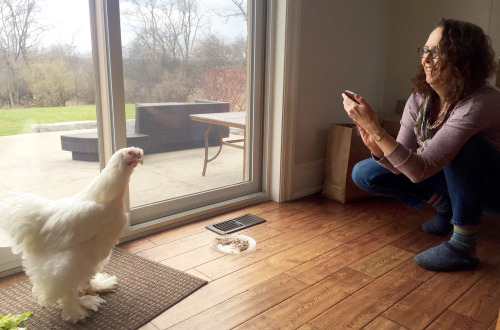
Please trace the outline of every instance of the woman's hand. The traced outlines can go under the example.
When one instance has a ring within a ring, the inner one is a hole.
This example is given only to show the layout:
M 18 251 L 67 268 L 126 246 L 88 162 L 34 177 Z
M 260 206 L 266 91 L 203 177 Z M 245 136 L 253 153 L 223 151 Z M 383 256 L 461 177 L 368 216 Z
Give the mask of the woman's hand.
M 383 151 L 380 148 L 369 133 L 361 126 L 357 123 L 355 121 L 355 123 L 358 128 L 360 132 L 360 135 L 363 141 L 363 142 L 369 149 L 374 156 L 378 158 L 382 158 L 384 155 Z
M 358 104 L 344 94 L 342 94 L 344 108 L 348 115 L 352 119 L 359 129 L 363 142 L 370 150 L 375 157 L 382 158 L 384 154 L 383 152 L 376 142 L 372 138 L 373 134 L 380 132 L 382 129 L 378 123 L 377 113 L 362 97 L 357 94 L 354 96 Z
M 344 108 L 349 116 L 358 126 L 363 127 L 370 136 L 381 131 L 381 128 L 378 122 L 377 114 L 376 110 L 371 107 L 362 97 L 356 94 L 354 96 L 357 102 L 353 101 L 343 93 L 342 95 Z

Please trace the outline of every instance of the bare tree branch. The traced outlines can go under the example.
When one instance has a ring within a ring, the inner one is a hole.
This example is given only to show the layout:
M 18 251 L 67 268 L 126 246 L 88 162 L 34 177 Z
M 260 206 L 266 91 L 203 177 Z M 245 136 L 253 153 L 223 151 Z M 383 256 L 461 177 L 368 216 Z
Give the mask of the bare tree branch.
M 195 43 L 198 29 L 203 25 L 203 16 L 198 14 L 197 0 L 132 0 L 133 8 L 125 13 L 128 19 L 128 23 L 135 31 L 137 40 L 145 47 L 149 50 L 153 58 L 160 57 L 164 60 L 181 61 L 185 63 L 189 62 L 191 52 Z
M 231 8 L 227 8 L 220 11 L 221 12 L 215 12 L 218 16 L 226 18 L 226 22 L 232 17 L 236 17 L 243 16 L 246 22 L 247 21 L 248 23 L 247 8 L 247 0 L 231 0 L 232 4 Z

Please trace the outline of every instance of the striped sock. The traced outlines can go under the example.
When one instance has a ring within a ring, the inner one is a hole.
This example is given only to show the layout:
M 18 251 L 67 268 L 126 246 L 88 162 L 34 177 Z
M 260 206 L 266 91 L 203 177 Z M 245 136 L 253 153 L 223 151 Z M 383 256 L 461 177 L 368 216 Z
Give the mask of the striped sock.
M 451 245 L 458 249 L 468 253 L 475 256 L 476 249 L 476 245 L 478 236 L 477 231 L 477 226 L 466 226 L 468 227 L 460 226 L 454 226 L 453 234 L 449 242 Z

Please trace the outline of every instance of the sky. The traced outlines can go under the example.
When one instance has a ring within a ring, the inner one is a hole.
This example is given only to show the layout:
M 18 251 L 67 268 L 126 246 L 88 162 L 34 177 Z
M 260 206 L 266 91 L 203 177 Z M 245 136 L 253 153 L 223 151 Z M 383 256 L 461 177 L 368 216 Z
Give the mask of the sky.
M 42 3 L 42 13 L 43 17 L 41 21 L 48 29 L 42 39 L 42 44 L 45 48 L 55 44 L 74 44 L 80 53 L 90 53 L 91 47 L 88 0 L 44 0 Z M 243 18 L 230 18 L 226 24 L 226 19 L 218 16 L 214 13 L 213 9 L 221 6 L 225 8 L 232 5 L 230 0 L 199 0 L 199 10 L 205 17 L 211 21 L 212 25 L 211 31 L 216 34 L 223 36 L 225 40 L 232 41 L 244 36 L 246 32 L 246 26 Z M 122 20 L 122 44 L 124 45 L 132 39 L 134 35 L 132 30 Z M 120 9 L 122 10 L 130 6 L 130 2 L 126 0 L 120 0 Z

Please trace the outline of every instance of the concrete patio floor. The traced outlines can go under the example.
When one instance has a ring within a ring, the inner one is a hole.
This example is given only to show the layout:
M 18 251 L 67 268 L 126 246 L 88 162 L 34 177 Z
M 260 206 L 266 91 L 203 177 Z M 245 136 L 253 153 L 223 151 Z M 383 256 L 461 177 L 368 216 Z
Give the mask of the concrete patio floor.
M 67 131 L 18 135 L 0 137 L 0 150 L 3 160 L 0 164 L 0 200 L 7 196 L 9 191 L 31 192 L 50 199 L 56 199 L 69 196 L 83 189 L 99 172 L 99 164 L 95 162 L 76 161 L 72 160 L 71 152 L 62 150 L 61 146 L 60 135 L 67 133 L 84 132 L 90 130 L 79 130 L 77 131 Z M 213 161 L 208 164 L 206 176 L 202 176 L 204 149 L 200 148 L 154 154 L 144 154 L 144 165 L 139 165 L 132 176 L 130 187 L 130 197 L 131 207 L 138 206 L 233 184 L 243 181 L 243 150 L 229 147 L 224 147 L 220 155 Z M 214 155 L 219 147 L 211 147 L 209 155 Z

